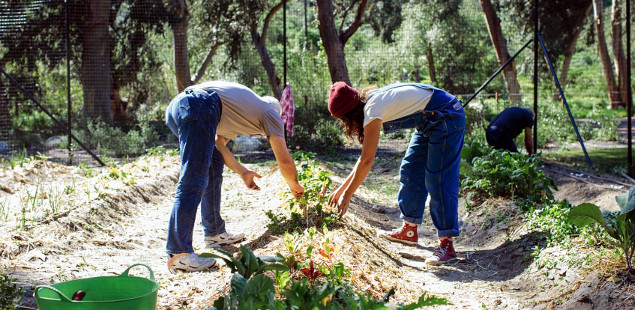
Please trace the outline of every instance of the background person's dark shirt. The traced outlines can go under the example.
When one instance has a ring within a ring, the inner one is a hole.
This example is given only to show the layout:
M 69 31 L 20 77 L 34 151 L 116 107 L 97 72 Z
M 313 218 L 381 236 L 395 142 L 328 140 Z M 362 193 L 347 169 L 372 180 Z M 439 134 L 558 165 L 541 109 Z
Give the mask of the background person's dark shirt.
M 511 107 L 505 109 L 491 120 L 488 127 L 496 126 L 500 130 L 506 132 L 513 138 L 517 136 L 527 127 L 533 127 L 533 113 L 529 110 L 524 108 L 516 107 Z

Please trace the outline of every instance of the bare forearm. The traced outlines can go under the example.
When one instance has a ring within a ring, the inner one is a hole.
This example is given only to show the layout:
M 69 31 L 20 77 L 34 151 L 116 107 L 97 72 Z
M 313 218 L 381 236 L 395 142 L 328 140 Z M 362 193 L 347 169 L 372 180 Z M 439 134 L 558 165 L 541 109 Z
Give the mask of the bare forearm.
M 286 143 L 283 137 L 277 136 L 270 136 L 269 139 L 271 145 L 283 178 L 285 179 L 290 186 L 299 186 L 297 178 L 297 172 L 294 161 L 289 152 L 286 146 Z
M 361 185 L 369 173 L 373 163 L 373 160 L 365 160 L 361 157 L 357 162 L 353 170 L 343 185 L 345 189 L 345 195 L 352 196 Z
M 533 137 L 531 131 L 531 127 L 530 129 L 529 127 L 525 129 L 525 147 L 527 151 L 528 155 L 532 155 L 534 150 Z
M 216 147 L 220 152 L 223 158 L 225 165 L 238 174 L 243 175 L 247 170 L 243 165 L 239 163 L 231 152 L 226 146 L 226 138 L 218 137 L 216 141 Z
M 295 165 L 293 161 L 288 161 L 280 162 L 279 160 L 278 164 L 279 164 L 280 171 L 283 177 L 287 183 L 298 183 L 297 175 L 297 171 Z

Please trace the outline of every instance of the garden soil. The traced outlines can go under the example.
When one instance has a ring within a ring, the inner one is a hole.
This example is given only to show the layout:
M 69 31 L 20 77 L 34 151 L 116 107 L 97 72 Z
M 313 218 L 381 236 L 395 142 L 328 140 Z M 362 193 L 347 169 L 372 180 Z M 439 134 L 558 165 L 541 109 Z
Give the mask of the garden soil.
M 178 156 L 142 157 L 132 163 L 110 168 L 69 167 L 49 161 L 35 160 L 0 171 L 0 204 L 4 218 L 0 225 L 0 264 L 2 271 L 19 280 L 19 285 L 27 288 L 21 309 L 34 309 L 33 288 L 74 279 L 101 276 L 116 276 L 134 263 L 143 263 L 151 268 L 160 287 L 158 293 L 158 309 L 207 309 L 227 289 L 231 274 L 229 269 L 221 264 L 209 272 L 170 274 L 166 268 L 167 257 L 165 253 L 166 231 L 179 171 Z M 402 245 L 377 237 L 379 231 L 392 229 L 400 225 L 399 211 L 395 204 L 387 205 L 375 204 L 361 192 L 354 197 L 348 213 L 329 233 L 329 243 L 339 250 L 336 259 L 351 270 L 351 283 L 378 298 L 393 288 L 396 292 L 390 301 L 396 304 L 415 301 L 423 293 L 445 298 L 452 304 L 434 309 L 631 309 L 635 307 L 635 287 L 617 271 L 626 267 L 618 259 L 602 261 L 590 268 L 570 263 L 571 251 L 558 246 L 545 246 L 543 237 L 522 228 L 524 217 L 512 201 L 500 199 L 485 199 L 470 201 L 469 212 L 462 197 L 460 203 L 461 236 L 455 242 L 460 258 L 456 263 L 438 267 L 427 266 L 424 261 L 435 249 L 435 233 L 426 210 L 424 223 L 420 226 L 418 246 Z M 275 165 L 270 161 L 264 164 L 245 164 L 263 176 L 258 181 L 261 191 L 247 190 L 239 177 L 227 170 L 223 182 L 222 211 L 229 232 L 247 234 L 243 243 L 258 255 L 272 255 L 286 251 L 281 236 L 269 233 L 266 211 L 285 212 L 285 184 Z M 558 184 L 557 199 L 567 199 L 573 204 L 592 202 L 606 209 L 617 209 L 614 196 L 628 190 L 628 186 L 605 180 L 589 178 L 585 175 L 549 163 L 544 169 Z M 398 169 L 398 160 L 374 166 L 372 175 L 394 182 Z M 323 166 L 333 172 L 334 183 L 340 183 L 348 172 L 346 167 Z M 194 235 L 194 244 L 200 251 L 203 247 L 202 228 L 197 224 Z M 130 274 L 147 277 L 149 273 L 146 268 L 134 267 Z M 594 249 L 579 247 L 577 255 L 592 255 Z M 225 250 L 237 253 L 237 247 L 229 246 Z

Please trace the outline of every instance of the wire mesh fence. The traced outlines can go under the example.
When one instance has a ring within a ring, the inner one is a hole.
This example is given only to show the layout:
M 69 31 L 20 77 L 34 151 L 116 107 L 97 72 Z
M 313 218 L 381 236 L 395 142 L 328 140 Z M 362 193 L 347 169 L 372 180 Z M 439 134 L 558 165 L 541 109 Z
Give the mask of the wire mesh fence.
M 175 146 L 175 139 L 163 124 L 164 110 L 178 91 L 179 64 L 177 42 L 185 36 L 188 81 L 194 83 L 209 80 L 230 80 L 245 84 L 261 95 L 272 95 L 271 78 L 262 66 L 262 57 L 254 47 L 254 38 L 247 28 L 237 28 L 242 34 L 233 42 L 227 28 L 236 24 L 214 24 L 209 18 L 212 5 L 203 1 L 184 1 L 186 8 L 151 0 L 123 1 L 35 0 L 31 1 L 0 1 L 0 66 L 8 75 L 0 75 L 0 155 L 40 154 L 66 162 L 95 162 L 91 152 L 101 158 L 114 158 L 140 155 L 159 145 Z M 359 144 L 345 142 L 335 120 L 330 117 L 327 108 L 328 93 L 332 80 L 317 24 L 315 3 L 309 1 L 288 1 L 286 10 L 286 32 L 282 11 L 274 12 L 268 31 L 265 47 L 276 70 L 275 77 L 291 86 L 296 107 L 295 135 L 288 137 L 289 148 L 333 153 L 336 145 L 358 150 Z M 440 52 L 437 58 L 440 70 L 435 73 L 425 69 L 430 60 L 417 40 L 416 24 L 407 24 L 417 20 L 416 10 L 411 10 L 412 17 L 405 16 L 401 28 L 395 28 L 393 36 L 373 36 L 372 26 L 361 28 L 345 46 L 346 61 L 352 86 L 374 85 L 379 87 L 395 82 L 422 82 L 444 88 L 464 100 L 499 67 L 492 50 L 467 41 L 441 47 L 456 53 Z M 484 120 L 511 105 L 501 77 L 470 103 L 469 128 L 476 132 L 485 126 Z M 606 109 L 608 103 L 602 80 L 599 67 L 595 76 L 579 75 L 569 83 L 587 84 L 588 94 L 576 89 L 564 92 L 572 108 L 583 106 L 586 114 L 575 116 L 593 118 L 593 110 Z M 567 120 L 566 111 L 560 108 L 537 115 L 549 115 L 544 122 L 562 121 L 547 128 L 542 141 L 543 146 L 564 129 L 562 123 Z M 548 75 L 541 79 L 541 107 L 556 106 L 562 102 Z M 407 147 L 408 131 L 381 138 L 380 151 L 401 152 Z M 266 144 L 249 142 L 234 141 L 235 151 L 243 154 L 266 150 Z M 534 58 L 528 49 L 520 55 L 517 62 L 519 76 L 531 80 L 528 59 Z M 533 93 L 521 93 L 523 104 L 530 108 L 533 103 Z M 262 29 L 262 19 L 270 8 L 264 8 L 256 19 L 256 29 Z M 488 40 L 486 31 L 474 31 L 479 40 Z M 472 10 L 468 18 L 481 19 L 480 12 Z M 574 63 L 592 61 L 582 56 L 574 59 Z M 86 147 L 69 137 L 67 129 Z

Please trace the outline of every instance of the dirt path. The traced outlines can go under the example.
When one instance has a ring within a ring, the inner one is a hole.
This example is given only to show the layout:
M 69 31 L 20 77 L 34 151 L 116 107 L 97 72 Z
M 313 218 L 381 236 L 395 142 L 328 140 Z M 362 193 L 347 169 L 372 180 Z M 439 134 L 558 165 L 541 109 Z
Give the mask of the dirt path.
M 399 212 L 389 198 L 376 200 L 367 197 L 368 189 L 362 189 L 354 199 L 351 209 L 342 224 L 328 233 L 331 244 L 341 249 L 337 258 L 351 270 L 351 280 L 363 290 L 378 295 L 395 288 L 394 302 L 412 302 L 424 292 L 447 298 L 453 305 L 437 309 L 542 309 L 547 308 L 570 309 L 608 309 L 635 304 L 635 298 L 619 297 L 619 286 L 603 283 L 601 291 L 594 281 L 597 277 L 586 277 L 579 267 L 568 265 L 567 261 L 555 259 L 553 268 L 543 268 L 530 253 L 537 247 L 541 248 L 541 255 L 566 258 L 569 253 L 562 248 L 546 248 L 538 235 L 517 229 L 522 219 L 514 205 L 507 201 L 490 201 L 468 213 L 462 201 L 460 211 L 462 237 L 456 240 L 461 260 L 449 266 L 429 267 L 423 261 L 434 251 L 435 233 L 428 219 L 421 226 L 419 246 L 407 246 L 390 242 L 376 236 L 378 229 L 391 229 L 399 225 Z M 6 219 L 0 228 L 7 232 L 0 239 L 1 266 L 3 271 L 19 279 L 21 285 L 29 287 L 80 278 L 117 275 L 134 263 L 142 263 L 151 267 L 160 286 L 158 309 L 207 309 L 227 286 L 231 275 L 228 269 L 222 266 L 212 271 L 189 274 L 170 274 L 166 267 L 167 258 L 164 252 L 167 225 L 178 169 L 178 157 L 146 159 L 120 167 L 127 177 L 112 178 L 113 170 L 95 168 L 96 177 L 82 179 L 66 178 L 63 184 L 75 184 L 74 199 L 82 203 L 52 221 L 35 221 L 23 228 L 15 229 L 20 211 Z M 264 211 L 282 211 L 284 183 L 274 164 L 247 164 L 264 177 L 258 181 L 262 191 L 245 191 L 242 182 L 234 173 L 226 172 L 223 187 L 223 213 L 229 232 L 245 232 L 247 237 L 243 243 L 259 254 L 270 255 L 285 249 L 280 236 L 271 236 L 267 230 L 268 219 Z M 592 185 L 560 176 L 558 197 L 570 197 L 576 201 L 610 205 L 611 199 L 625 188 L 610 189 L 610 184 Z M 15 190 L 13 194 L 4 193 L 0 198 L 25 196 L 26 191 L 33 193 L 33 183 L 44 189 L 46 184 L 62 182 L 60 176 L 50 172 L 48 178 L 39 176 L 39 181 L 6 183 Z M 375 166 L 373 174 L 380 182 L 396 174 L 396 163 Z M 333 179 L 339 183 L 349 167 L 328 167 L 335 172 Z M 36 308 L 31 290 L 21 305 L 25 309 Z M 198 224 L 194 236 L 194 247 L 202 247 L 202 230 Z M 149 274 L 142 268 L 135 268 L 132 273 L 141 276 Z M 30 174 L 18 169 L 15 174 L 26 180 Z M 64 174 L 81 175 L 81 171 L 69 170 Z M 33 173 L 55 169 L 38 167 Z M 18 199 L 18 204 L 24 206 L 28 199 Z

